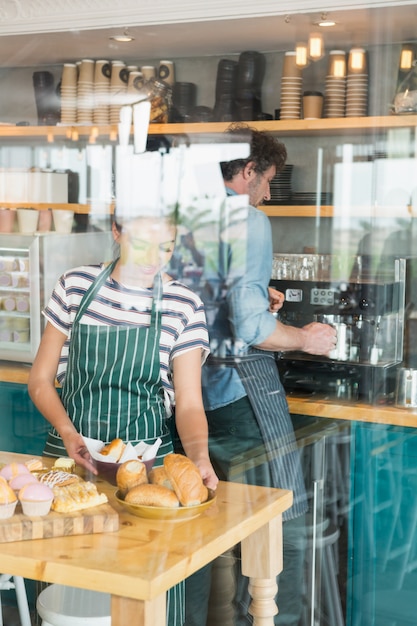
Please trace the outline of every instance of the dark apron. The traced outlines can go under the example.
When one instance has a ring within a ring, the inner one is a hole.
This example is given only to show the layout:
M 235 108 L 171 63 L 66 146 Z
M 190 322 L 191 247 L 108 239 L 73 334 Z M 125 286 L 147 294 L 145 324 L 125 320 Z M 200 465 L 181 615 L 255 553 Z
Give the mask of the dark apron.
M 107 443 L 118 437 L 133 444 L 143 441 L 153 443 L 159 436 L 163 442 L 159 449 L 156 465 L 161 465 L 164 456 L 173 451 L 171 435 L 167 426 L 160 372 L 159 344 L 160 346 L 162 281 L 159 274 L 155 281 L 150 326 L 100 326 L 80 323 L 81 318 L 113 270 L 116 260 L 100 274 L 83 297 L 72 328 L 67 371 L 62 390 L 62 402 L 78 432 L 86 436 L 101 440 Z M 172 626 L 182 626 L 184 619 L 184 584 L 180 583 L 167 593 L 167 625 Z M 49 433 L 44 452 L 46 456 L 62 456 L 67 454 L 61 438 L 56 430 L 52 429 Z
M 272 480 L 272 487 L 293 490 L 294 504 L 283 516 L 284 520 L 296 518 L 307 510 L 307 501 L 303 476 L 298 449 L 284 389 L 280 380 L 273 354 L 250 347 L 248 358 L 236 359 L 235 366 L 238 372 L 257 420 L 264 444 Z

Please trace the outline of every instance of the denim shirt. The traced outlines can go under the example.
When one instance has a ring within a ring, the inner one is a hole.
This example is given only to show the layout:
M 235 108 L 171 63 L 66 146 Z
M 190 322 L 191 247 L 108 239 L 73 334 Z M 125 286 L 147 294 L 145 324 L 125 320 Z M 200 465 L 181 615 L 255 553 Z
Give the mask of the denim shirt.
M 269 311 L 268 287 L 271 275 L 273 254 L 271 226 L 268 217 L 261 211 L 250 206 L 247 214 L 246 267 L 238 279 L 232 282 L 224 297 L 229 324 L 225 326 L 230 337 L 222 343 L 225 347 L 225 356 L 235 356 L 244 355 L 250 346 L 255 346 L 263 342 L 275 329 L 276 319 Z M 208 362 L 203 366 L 202 377 L 204 406 L 206 410 L 212 410 L 225 406 L 247 395 L 235 367 L 227 365 L 213 365 Z M 212 346 L 212 340 L 216 334 L 210 326 L 210 320 L 208 315 L 209 333 L 212 353 L 216 355 L 216 346 Z

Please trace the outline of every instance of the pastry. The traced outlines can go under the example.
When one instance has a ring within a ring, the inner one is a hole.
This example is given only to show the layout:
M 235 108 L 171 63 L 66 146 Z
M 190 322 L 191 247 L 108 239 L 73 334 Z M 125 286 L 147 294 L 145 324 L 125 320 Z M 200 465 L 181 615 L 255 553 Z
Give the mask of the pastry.
M 184 506 L 192 506 L 200 504 L 206 501 L 208 497 L 208 489 L 203 483 L 200 473 L 196 465 L 184 455 L 176 454 L 168 454 L 164 459 L 164 467 L 169 479 L 180 502 Z
M 73 473 L 75 469 L 75 462 L 72 458 L 66 457 L 60 457 L 55 460 L 53 467 L 54 470 L 59 469 L 57 470 L 62 470 L 71 473 Z
M 58 485 L 63 486 L 78 482 L 81 480 L 77 475 L 61 470 L 56 470 L 52 469 L 52 470 L 40 475 L 39 479 L 41 483 L 47 484 L 52 487 Z
M 26 467 L 27 467 L 30 472 L 34 472 L 39 471 L 43 469 L 43 465 L 41 460 L 39 459 L 34 458 L 25 462 Z
M 17 498 L 15 493 L 4 478 L 0 476 L 0 519 L 6 519 L 10 517 L 14 514 L 17 503 Z
M 13 462 L 5 465 L 0 471 L 0 476 L 4 477 L 8 481 L 13 477 L 23 473 L 29 473 L 29 470 L 26 465 L 22 463 Z
M 102 448 L 99 453 L 104 456 L 110 456 L 114 462 L 118 462 L 123 454 L 125 447 L 126 447 L 124 443 L 120 438 L 116 438 Z
M 104 494 L 99 494 L 96 486 L 90 482 L 80 480 L 64 486 L 57 485 L 52 488 L 54 496 L 52 507 L 54 511 L 66 513 L 81 510 L 92 507 L 98 506 L 107 502 L 109 498 Z
M 22 506 L 22 510 L 25 515 L 32 516 L 43 516 L 49 513 L 54 496 L 53 490 L 47 485 L 36 481 L 37 482 L 27 484 L 20 489 L 18 494 L 18 498 Z
M 132 504 L 148 506 L 155 506 L 173 508 L 179 507 L 179 500 L 173 491 L 161 485 L 157 485 L 146 483 L 137 486 L 131 489 L 125 496 L 125 502 Z
M 38 483 L 37 478 L 33 474 L 30 473 L 26 474 L 20 474 L 10 479 L 9 485 L 16 493 L 20 491 L 21 488 L 27 484 L 34 483 Z
M 121 464 L 116 473 L 116 483 L 118 488 L 122 495 L 125 495 L 129 490 L 138 485 L 148 482 L 146 466 L 141 460 L 132 459 Z

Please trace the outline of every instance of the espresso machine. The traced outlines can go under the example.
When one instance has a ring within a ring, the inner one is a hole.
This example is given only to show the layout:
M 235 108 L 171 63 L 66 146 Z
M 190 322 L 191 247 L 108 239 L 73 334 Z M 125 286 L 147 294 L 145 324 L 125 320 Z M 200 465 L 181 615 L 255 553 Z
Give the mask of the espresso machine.
M 273 272 L 270 285 L 285 294 L 285 302 L 277 317 L 284 323 L 300 327 L 314 321 L 331 324 L 337 330 L 337 345 L 327 357 L 315 356 L 300 352 L 288 352 L 276 353 L 276 359 L 282 381 L 287 393 L 301 395 L 319 394 L 325 396 L 357 400 L 369 403 L 390 403 L 394 397 L 397 371 L 403 359 L 405 280 L 405 260 L 399 259 L 374 267 L 371 259 L 362 255 L 346 258 L 330 255 L 291 254 L 287 255 L 274 255 Z

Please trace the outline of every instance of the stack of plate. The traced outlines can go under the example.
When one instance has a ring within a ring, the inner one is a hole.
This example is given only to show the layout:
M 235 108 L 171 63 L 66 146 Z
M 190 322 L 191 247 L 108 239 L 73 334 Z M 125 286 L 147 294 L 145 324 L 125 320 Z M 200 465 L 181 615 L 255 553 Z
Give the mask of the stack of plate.
M 332 193 L 328 192 L 323 192 L 319 194 L 315 191 L 310 192 L 294 192 L 292 195 L 292 201 L 293 205 L 308 206 L 324 205 L 328 205 L 332 204 Z
M 72 124 L 76 122 L 77 118 L 77 75 L 78 71 L 75 63 L 65 63 L 62 72 L 60 89 L 61 107 L 61 123 L 66 124 Z
M 302 81 L 302 76 L 301 69 L 297 67 L 295 62 L 296 58 L 296 54 L 293 50 L 285 53 L 282 77 L 281 82 L 280 113 L 280 119 L 299 119 L 301 115 Z
M 271 180 L 270 189 L 271 199 L 264 204 L 277 205 L 286 205 L 291 203 L 292 195 L 291 182 L 291 178 L 293 166 L 292 164 L 287 164 L 282 171 L 278 172 L 275 177 Z
M 366 67 L 366 62 L 365 51 L 362 49 L 352 49 L 349 54 L 346 100 L 346 117 L 366 116 L 368 108 L 368 75 Z M 355 54 L 358 62 L 355 63 Z
M 328 73 L 326 77 L 325 98 L 324 107 L 324 117 L 329 118 L 333 118 L 344 117 L 345 113 L 346 83 L 346 56 L 344 51 L 338 50 L 331 50 L 329 56 L 329 66 Z
M 77 85 L 77 123 L 86 124 L 90 124 L 93 120 L 94 98 L 94 70 L 95 62 L 90 59 L 83 59 L 80 64 Z

